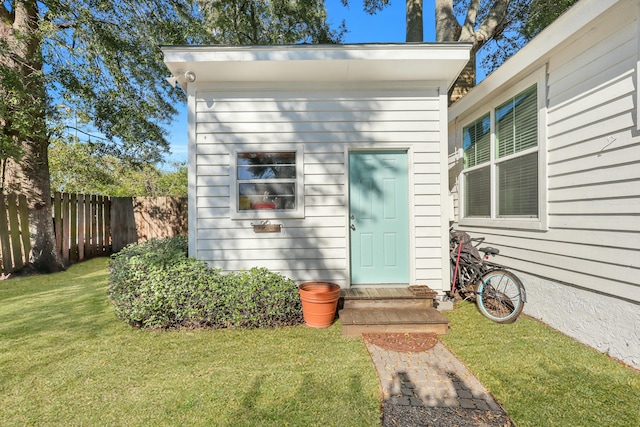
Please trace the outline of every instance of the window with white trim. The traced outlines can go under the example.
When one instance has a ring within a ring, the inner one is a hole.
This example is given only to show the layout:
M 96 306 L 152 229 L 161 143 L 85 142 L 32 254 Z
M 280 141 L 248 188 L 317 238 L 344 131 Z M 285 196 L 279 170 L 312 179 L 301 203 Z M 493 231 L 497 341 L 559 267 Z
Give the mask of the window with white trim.
M 508 219 L 537 220 L 541 217 L 539 194 L 539 115 L 538 84 L 534 84 L 498 104 L 487 112 L 462 128 L 463 169 L 462 174 L 463 195 L 462 202 L 463 206 L 462 213 L 463 220 L 485 220 Z
M 234 192 L 232 196 L 233 210 L 232 208 L 233 217 L 241 218 L 245 217 L 270 218 L 301 216 L 303 199 L 302 194 L 302 155 L 300 151 L 290 150 L 279 150 L 277 151 L 256 151 L 236 152 L 232 169 L 234 174 Z

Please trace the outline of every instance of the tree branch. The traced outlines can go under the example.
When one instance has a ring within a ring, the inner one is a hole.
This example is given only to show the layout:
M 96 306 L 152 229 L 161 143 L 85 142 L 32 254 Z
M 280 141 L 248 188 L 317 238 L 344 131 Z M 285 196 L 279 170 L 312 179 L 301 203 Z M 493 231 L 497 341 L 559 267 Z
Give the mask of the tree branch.
M 478 11 L 480 3 L 480 0 L 471 0 L 468 8 L 466 18 L 463 26 L 461 31 L 460 40 L 469 40 L 474 34 L 477 16 Z
M 475 37 L 480 46 L 487 42 L 495 33 L 496 31 L 501 25 L 505 19 L 510 0 L 496 0 L 488 15 L 477 31 Z
M 453 10 L 453 4 L 452 0 L 436 0 L 435 12 L 436 16 L 436 40 L 440 42 L 448 42 L 459 41 L 460 31 L 461 33 L 461 27 L 457 20 L 457 19 Z
M 0 4 L 0 20 L 5 22 L 6 23 L 11 23 L 13 19 L 12 14 L 6 7 L 4 4 Z

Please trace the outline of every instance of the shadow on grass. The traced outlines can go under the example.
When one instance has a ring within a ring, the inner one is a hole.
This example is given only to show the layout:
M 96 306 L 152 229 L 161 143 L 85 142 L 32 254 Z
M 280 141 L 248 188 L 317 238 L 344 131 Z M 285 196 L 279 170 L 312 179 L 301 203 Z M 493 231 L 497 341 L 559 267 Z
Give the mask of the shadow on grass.
M 63 341 L 65 335 L 71 338 L 81 331 L 83 335 L 96 336 L 111 322 L 110 316 L 105 315 L 110 309 L 105 292 L 108 274 L 105 268 L 96 268 L 106 266 L 106 259 L 96 259 L 84 263 L 71 266 L 67 271 L 50 275 L 34 276 L 12 279 L 0 282 L 0 300 L 2 304 L 0 311 L 0 322 L 3 339 L 25 339 L 27 330 L 29 336 L 38 336 L 42 334 L 51 334 Z M 59 334 L 64 330 L 66 334 Z

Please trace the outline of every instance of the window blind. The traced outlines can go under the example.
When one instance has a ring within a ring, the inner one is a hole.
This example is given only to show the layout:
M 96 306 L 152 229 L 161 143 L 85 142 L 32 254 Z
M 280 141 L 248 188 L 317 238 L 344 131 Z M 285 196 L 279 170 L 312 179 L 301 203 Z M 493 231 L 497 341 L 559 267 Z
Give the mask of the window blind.
M 523 156 L 517 157 L 497 164 L 498 186 L 498 216 L 513 216 L 534 217 L 538 217 L 538 153 L 534 152 Z
M 463 128 L 463 140 L 464 162 L 464 167 L 470 167 L 490 161 L 490 142 L 491 128 L 490 115 L 488 114 L 475 121 L 471 124 Z
M 500 106 L 496 110 L 496 142 L 497 146 L 496 157 L 500 158 L 534 147 L 538 145 L 537 135 L 538 131 L 537 108 L 537 86 L 534 85 L 510 100 Z
M 471 171 L 464 174 L 465 184 L 465 205 L 464 203 L 465 216 L 470 217 L 489 217 L 491 214 L 491 192 L 490 165 L 482 168 Z

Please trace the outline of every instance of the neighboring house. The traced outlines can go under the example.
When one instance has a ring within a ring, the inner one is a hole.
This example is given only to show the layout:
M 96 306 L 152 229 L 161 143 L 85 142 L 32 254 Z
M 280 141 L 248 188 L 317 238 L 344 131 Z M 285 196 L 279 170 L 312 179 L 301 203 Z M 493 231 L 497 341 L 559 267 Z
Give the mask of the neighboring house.
M 380 45 L 224 47 L 220 46 L 164 47 L 165 63 L 187 94 L 189 117 L 189 254 L 227 272 L 261 266 L 282 273 L 296 281 L 334 281 L 343 287 L 427 285 L 440 292 L 448 286 L 448 247 L 449 195 L 447 181 L 447 91 L 469 58 L 469 44 L 384 44 Z
M 636 0 L 582 0 L 449 109 L 450 189 L 456 200 L 456 220 L 458 228 L 486 237 L 486 243 L 502 251 L 495 261 L 518 270 L 527 290 L 526 312 L 576 339 L 640 369 L 640 122 L 639 55 L 640 3 Z

